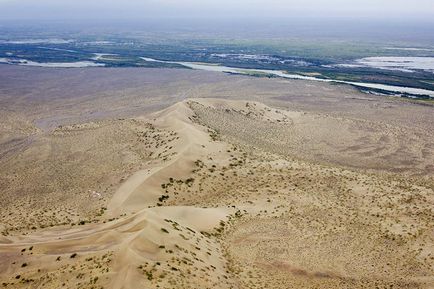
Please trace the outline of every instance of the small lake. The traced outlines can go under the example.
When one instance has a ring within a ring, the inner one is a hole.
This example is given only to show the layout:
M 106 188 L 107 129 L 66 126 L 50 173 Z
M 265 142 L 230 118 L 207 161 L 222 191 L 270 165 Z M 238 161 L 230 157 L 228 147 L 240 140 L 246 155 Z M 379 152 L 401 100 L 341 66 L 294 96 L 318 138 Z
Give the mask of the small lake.
M 98 63 L 90 61 L 65 62 L 37 62 L 24 59 L 18 59 L 0 58 L 0 63 L 17 65 L 24 66 L 50 67 L 53 68 L 74 68 L 95 67 L 99 67 L 104 66 L 106 65 L 102 63 Z

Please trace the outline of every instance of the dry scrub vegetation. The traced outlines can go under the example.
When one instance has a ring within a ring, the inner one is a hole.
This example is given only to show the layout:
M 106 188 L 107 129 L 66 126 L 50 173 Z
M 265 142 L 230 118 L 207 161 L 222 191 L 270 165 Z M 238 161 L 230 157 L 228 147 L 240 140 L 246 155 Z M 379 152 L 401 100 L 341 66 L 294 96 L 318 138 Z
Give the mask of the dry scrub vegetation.
M 143 121 L 131 119 L 120 119 L 112 121 L 104 121 L 58 127 L 51 132 L 41 135 L 28 137 L 25 144 L 13 156 L 1 158 L 0 187 L 1 192 L 0 201 L 2 208 L 0 215 L 2 219 L 1 234 L 5 236 L 11 234 L 24 233 L 47 227 L 66 225 L 71 226 L 103 221 L 107 203 L 120 183 L 124 181 L 129 175 L 143 167 L 146 163 L 155 160 L 167 160 L 172 154 L 171 143 L 177 139 L 176 132 L 162 131 Z
M 156 85 L 150 91 L 159 95 L 171 90 L 177 96 L 151 100 L 169 106 L 164 110 L 139 116 L 129 114 L 141 105 L 137 94 L 126 99 L 110 95 L 104 107 L 119 112 L 124 117 L 114 117 L 110 111 L 104 119 L 83 117 L 76 112 L 83 102 L 97 105 L 104 101 L 96 96 L 68 100 L 62 107 L 58 98 L 53 105 L 59 112 L 41 113 L 42 103 L 29 114 L 19 109 L 21 98 L 1 114 L 0 141 L 0 288 L 324 288 L 434 288 L 434 135 L 428 124 L 432 119 L 429 105 L 363 95 L 342 87 L 310 83 L 223 76 L 210 80 L 208 73 L 161 71 L 166 81 L 151 79 Z M 168 105 L 187 96 L 185 91 L 224 98 L 195 98 Z M 187 83 L 188 75 L 206 81 L 197 86 Z M 305 94 L 306 99 L 287 93 L 288 86 Z M 318 97 L 314 99 L 303 89 L 313 89 Z M 72 113 L 66 122 L 61 121 L 64 113 Z

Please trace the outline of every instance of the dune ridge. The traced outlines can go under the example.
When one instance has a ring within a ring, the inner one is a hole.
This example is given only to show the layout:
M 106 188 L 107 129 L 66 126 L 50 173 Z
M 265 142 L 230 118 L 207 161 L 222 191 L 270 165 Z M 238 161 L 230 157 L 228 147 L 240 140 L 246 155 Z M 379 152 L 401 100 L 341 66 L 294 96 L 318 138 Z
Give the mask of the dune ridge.
M 182 101 L 161 111 L 133 119 L 155 131 L 150 138 L 160 139 L 160 135 L 168 135 L 169 142 L 158 142 L 138 171 L 133 171 L 120 183 L 98 221 L 70 227 L 62 226 L 39 230 L 23 235 L 8 235 L 0 237 L 0 282 L 8 288 L 289 288 L 434 288 L 433 227 L 433 186 L 427 170 L 423 176 L 408 174 L 407 168 L 425 169 L 414 156 L 414 165 L 401 158 L 406 147 L 394 141 L 394 133 L 380 145 L 394 144 L 390 151 L 383 153 L 381 149 L 364 155 L 358 153 L 358 147 L 354 147 L 362 135 L 369 135 L 362 141 L 373 146 L 382 137 L 380 128 L 371 128 L 369 123 L 352 119 L 341 119 L 300 111 L 272 107 L 253 101 L 194 98 Z M 380 156 L 383 165 L 375 172 L 372 165 Z M 394 172 L 395 162 L 401 163 L 404 174 Z M 55 133 L 70 133 L 71 128 L 62 128 Z M 306 155 L 313 155 L 324 160 L 315 162 Z M 431 145 L 422 134 L 417 140 Z M 338 140 L 334 130 L 338 130 L 344 137 Z M 347 160 L 351 158 L 358 166 L 349 166 Z M 72 128 L 80 130 L 92 124 Z M 310 140 L 311 144 L 300 148 Z
M 203 288 L 228 288 L 223 279 L 225 263 L 222 259 L 219 243 L 209 237 L 214 228 L 219 226 L 220 222 L 226 220 L 233 210 L 213 208 L 200 208 L 181 206 L 155 207 L 162 192 L 161 183 L 166 182 L 171 177 L 187 177 L 195 160 L 224 149 L 226 144 L 210 145 L 209 135 L 204 128 L 189 121 L 192 113 L 184 101 L 160 112 L 145 118 L 160 129 L 174 131 L 179 134 L 179 139 L 174 146 L 175 156 L 166 161 L 149 162 L 149 168 L 135 173 L 123 183 L 113 197 L 108 207 L 107 216 L 118 216 L 114 220 L 105 224 L 90 224 L 80 228 L 47 230 L 26 236 L 9 236 L 0 238 L 0 252 L 9 258 L 4 259 L 3 263 L 16 258 L 14 253 L 21 252 L 22 248 L 32 248 L 32 254 L 37 253 L 37 260 L 33 260 L 32 256 L 25 257 L 30 267 L 53 263 L 58 258 L 59 264 L 67 263 L 67 259 L 73 260 L 110 252 L 110 271 L 102 265 L 102 272 L 94 274 L 92 278 L 99 277 L 100 282 L 109 288 L 131 288 L 146 287 L 153 278 L 151 274 L 176 275 L 164 279 L 168 282 L 182 282 L 186 284 L 202 284 Z M 33 276 L 39 272 L 29 271 L 25 280 L 20 278 L 21 283 L 10 282 L 11 286 L 32 286 L 36 283 L 45 288 L 59 288 L 61 282 L 74 286 L 68 282 L 67 272 L 61 271 L 62 275 L 52 276 L 48 274 L 36 281 Z M 181 259 L 181 255 L 189 264 L 181 263 L 185 266 L 198 266 L 193 263 L 201 261 L 206 269 L 195 278 L 180 278 L 184 274 L 169 257 Z M 12 274 L 11 269 L 2 270 L 2 278 Z M 158 269 L 156 262 L 161 264 L 166 262 L 169 268 Z M 76 284 L 77 288 L 86 288 L 85 284 Z M 71 259 L 72 254 L 78 254 Z

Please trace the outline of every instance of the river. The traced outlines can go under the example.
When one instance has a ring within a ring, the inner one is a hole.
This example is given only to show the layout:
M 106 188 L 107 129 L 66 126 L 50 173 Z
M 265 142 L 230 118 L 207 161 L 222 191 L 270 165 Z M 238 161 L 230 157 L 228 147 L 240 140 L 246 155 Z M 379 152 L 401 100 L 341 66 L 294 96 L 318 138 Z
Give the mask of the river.
M 297 79 L 314 81 L 339 83 L 352 85 L 354 86 L 372 89 L 378 89 L 398 94 L 403 94 L 405 93 L 413 95 L 428 96 L 434 99 L 434 91 L 430 90 L 408 87 L 403 87 L 383 84 L 359 82 L 355 82 L 331 79 L 324 79 L 320 78 L 287 73 L 283 71 L 277 70 L 251 69 L 238 68 L 223 66 L 216 64 L 212 64 L 189 62 L 163 61 L 150 58 L 142 57 L 143 60 L 151 62 L 156 62 L 178 64 L 192 69 L 239 74 L 262 73 L 290 79 Z

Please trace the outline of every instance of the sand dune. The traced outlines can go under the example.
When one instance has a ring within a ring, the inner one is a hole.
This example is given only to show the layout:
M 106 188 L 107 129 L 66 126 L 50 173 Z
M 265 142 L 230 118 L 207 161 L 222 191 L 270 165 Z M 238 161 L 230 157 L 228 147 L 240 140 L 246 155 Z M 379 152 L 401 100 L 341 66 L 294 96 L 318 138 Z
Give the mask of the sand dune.
M 133 288 L 148 287 L 149 283 L 166 288 L 175 284 L 206 288 L 229 288 L 230 281 L 227 276 L 221 246 L 212 236 L 214 228 L 218 228 L 221 222 L 225 222 L 234 209 L 205 209 L 181 206 L 161 207 L 156 206 L 159 197 L 164 193 L 160 184 L 172 178 L 188 177 L 195 161 L 213 153 L 217 154 L 225 148 L 226 144 L 212 144 L 206 129 L 191 122 L 192 112 L 185 103 L 180 103 L 166 110 L 139 120 L 178 136 L 173 143 L 173 151 L 177 152 L 168 160 L 157 159 L 146 163 L 148 168 L 135 173 L 122 184 L 114 195 L 108 207 L 107 217 L 114 216 L 106 223 L 84 225 L 79 228 L 42 230 L 26 236 L 8 236 L 1 239 L 0 251 L 4 258 L 2 273 L 6 286 L 12 286 L 56 288 L 64 283 L 68 286 L 78 288 L 95 285 L 113 288 Z M 96 259 L 98 272 L 89 271 Z M 21 266 L 20 274 L 11 274 Z M 77 266 L 83 269 L 78 274 Z M 65 268 L 75 268 L 73 272 Z M 80 278 L 72 276 L 77 273 Z
M 110 288 L 129 288 L 146 287 L 153 283 L 162 286 L 168 282 L 179 282 L 186 270 L 197 270 L 196 262 L 201 262 L 206 269 L 199 273 L 197 277 L 181 281 L 186 283 L 201 284 L 207 287 L 216 286 L 224 272 L 224 264 L 221 259 L 220 246 L 216 241 L 209 238 L 204 232 L 211 233 L 214 227 L 218 225 L 220 220 L 224 221 L 228 213 L 217 209 L 198 209 L 185 207 L 147 209 L 139 214 L 103 225 L 88 225 L 79 230 L 56 231 L 17 240 L 11 240 L 0 246 L 3 266 L 2 276 L 9 275 L 12 286 L 56 288 L 65 281 L 69 287 L 86 287 L 96 283 L 91 281 L 98 277 L 98 285 Z M 69 273 L 65 268 L 74 268 Z M 189 264 L 180 262 L 187 259 Z M 171 262 L 173 258 L 179 262 Z M 18 275 L 22 275 L 18 279 L 14 279 Z M 221 284 L 219 288 L 227 288 Z M 97 266 L 93 264 L 98 259 Z M 79 279 L 75 274 L 81 274 Z M 151 279 L 148 274 L 154 274 Z M 88 268 L 98 269 L 92 271 Z M 168 275 L 165 279 L 162 275 Z
M 211 142 L 209 135 L 205 128 L 197 125 L 193 124 L 191 120 L 193 113 L 188 107 L 185 101 L 174 105 L 167 109 L 149 116 L 146 120 L 162 130 L 169 130 L 175 132 L 179 138 L 174 145 L 174 150 L 177 153 L 170 160 L 165 162 L 160 166 L 153 166 L 152 169 L 143 170 L 135 174 L 122 185 L 113 197 L 109 205 L 109 209 L 115 213 L 136 211 L 140 209 L 154 204 L 162 194 L 161 184 L 166 182 L 171 178 L 175 179 L 188 178 L 189 172 L 193 169 L 195 160 L 203 159 L 205 156 L 214 154 L 217 155 L 225 151 L 226 146 L 224 143 L 216 144 Z
M 193 98 L 185 100 L 158 112 L 130 119 L 86 123 L 58 128 L 37 142 L 38 146 L 61 151 L 64 156 L 66 143 L 78 142 L 69 159 L 87 150 L 88 175 L 106 163 L 105 175 L 114 174 L 105 181 L 104 175 L 93 174 L 93 179 L 112 188 L 100 199 L 93 197 L 85 199 L 78 192 L 66 201 L 86 204 L 99 212 L 95 218 L 83 223 L 83 213 L 77 211 L 75 224 L 63 223 L 47 228 L 9 230 L 0 237 L 0 280 L 5 288 L 379 288 L 434 288 L 433 213 L 434 201 L 432 171 L 428 166 L 432 161 L 432 137 L 420 131 L 414 139 L 403 139 L 407 128 L 298 110 L 272 107 L 253 101 Z M 115 157 L 107 159 L 96 153 L 104 147 L 104 155 L 131 151 L 120 161 Z M 26 220 L 31 221 L 50 216 L 49 211 Z M 137 159 L 137 151 L 146 152 L 145 157 Z M 100 191 L 91 191 L 87 193 L 95 197 Z M 68 189 L 59 178 L 59 187 Z M 123 180 L 116 182 L 110 181 L 120 176 Z M 116 166 L 129 161 L 130 166 Z M 99 135 L 97 142 L 90 135 Z M 59 169 L 55 166 L 47 175 Z

